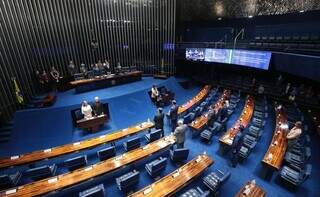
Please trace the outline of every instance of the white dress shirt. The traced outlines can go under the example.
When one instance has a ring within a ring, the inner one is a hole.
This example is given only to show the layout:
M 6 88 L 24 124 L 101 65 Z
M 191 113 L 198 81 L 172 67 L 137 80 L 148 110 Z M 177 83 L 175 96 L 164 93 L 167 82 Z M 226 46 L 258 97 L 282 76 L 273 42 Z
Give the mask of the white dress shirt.
M 158 88 L 152 88 L 151 91 L 151 96 L 152 98 L 156 98 L 159 94 L 159 93 L 157 89 Z
M 92 118 L 92 109 L 90 105 L 85 105 L 87 106 L 82 106 L 81 109 L 82 114 L 83 114 L 85 119 L 89 119 Z
M 293 127 L 289 132 L 287 135 L 287 139 L 291 140 L 289 139 L 294 139 L 298 138 L 301 134 L 302 132 L 301 128 L 295 127 Z

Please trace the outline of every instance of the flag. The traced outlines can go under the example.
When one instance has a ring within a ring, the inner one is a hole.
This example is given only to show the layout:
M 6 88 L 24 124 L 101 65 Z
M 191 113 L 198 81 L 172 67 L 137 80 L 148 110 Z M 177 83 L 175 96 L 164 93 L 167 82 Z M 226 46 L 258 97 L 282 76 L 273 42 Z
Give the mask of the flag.
M 24 103 L 24 99 L 19 87 L 19 86 L 15 78 L 13 78 L 14 85 L 17 102 L 20 104 L 23 104 Z

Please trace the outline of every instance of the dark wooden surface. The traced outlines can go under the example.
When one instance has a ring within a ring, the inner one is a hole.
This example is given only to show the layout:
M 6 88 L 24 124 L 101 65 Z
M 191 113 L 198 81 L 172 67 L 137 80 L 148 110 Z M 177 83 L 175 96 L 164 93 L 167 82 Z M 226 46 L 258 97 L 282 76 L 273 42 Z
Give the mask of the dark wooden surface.
M 92 118 L 88 119 L 82 119 L 77 121 L 77 126 L 80 128 L 85 129 L 89 129 L 93 131 L 97 131 L 101 125 L 105 124 L 107 122 L 108 118 L 106 114 L 101 115 L 96 117 L 94 115 Z
M 44 150 L 40 150 L 25 154 L 3 158 L 0 159 L 0 168 L 18 165 L 29 163 L 40 160 L 48 158 L 54 157 L 73 152 L 89 148 L 121 139 L 128 136 L 128 135 L 132 135 L 145 130 L 153 127 L 154 123 L 150 122 L 146 122 L 140 124 L 108 134 L 99 136 L 97 137 L 74 143 L 66 144 L 61 146 L 53 147 L 49 149 Z
M 168 148 L 173 144 L 174 145 L 176 138 L 172 135 L 166 137 L 139 148 L 101 162 L 82 168 L 75 170 L 71 172 L 62 174 L 57 176 L 45 179 L 6 190 L 0 192 L 0 196 L 37 196 L 45 194 L 49 192 L 53 191 L 77 184 L 81 182 L 103 174 L 108 173 L 121 168 L 122 167 L 148 157 L 152 154 Z
M 71 86 L 75 87 L 76 93 L 78 93 L 85 92 L 103 88 L 111 87 L 112 86 L 119 85 L 136 81 L 141 80 L 142 76 L 142 71 L 133 71 L 131 72 L 109 76 L 106 75 L 101 77 L 94 77 L 96 78 L 78 80 L 70 82 Z
M 263 189 L 256 185 L 252 188 L 249 194 L 245 195 L 242 193 L 245 191 L 245 187 L 248 185 L 250 185 L 250 182 L 247 182 L 246 185 L 243 186 L 240 190 L 235 196 L 236 197 L 264 197 L 266 196 L 266 192 Z
M 231 146 L 233 142 L 234 137 L 236 136 L 240 129 L 240 124 L 241 124 L 246 128 L 250 122 L 253 114 L 254 108 L 254 101 L 253 97 L 249 96 L 248 96 L 246 100 L 246 102 L 242 112 L 240 116 L 236 122 L 234 124 L 219 140 L 219 142 L 223 145 Z
M 133 197 L 153 197 L 170 196 L 182 188 L 189 182 L 194 178 L 201 174 L 207 168 L 215 162 L 207 155 L 201 154 L 189 162 L 173 172 L 157 181 L 135 193 L 128 196 Z
M 280 111 L 282 112 L 277 113 L 276 124 L 273 137 L 269 147 L 262 160 L 262 163 L 266 165 L 267 167 L 271 167 L 272 169 L 279 170 L 281 166 L 287 147 L 287 141 L 286 137 L 288 130 L 286 124 L 287 126 L 287 117 L 285 113 L 286 112 Z

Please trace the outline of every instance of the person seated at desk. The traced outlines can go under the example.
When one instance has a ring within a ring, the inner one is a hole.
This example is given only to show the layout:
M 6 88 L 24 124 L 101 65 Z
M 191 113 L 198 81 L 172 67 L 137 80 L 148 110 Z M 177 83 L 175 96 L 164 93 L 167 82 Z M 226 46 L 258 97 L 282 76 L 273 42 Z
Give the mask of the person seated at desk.
M 116 73 L 119 74 L 122 72 L 122 68 L 120 62 L 117 62 Z
M 94 76 L 100 76 L 100 70 L 98 64 L 93 64 L 92 63 L 91 68 L 93 71 Z
M 151 98 L 154 103 L 158 102 L 157 101 L 157 97 L 159 96 L 159 92 L 156 86 L 154 84 L 151 89 Z
M 85 76 L 87 73 L 87 69 L 84 63 L 81 63 L 80 66 L 80 73 L 81 73 Z
M 101 69 L 103 73 L 108 75 L 111 74 L 111 71 L 109 62 L 106 60 L 105 61 L 102 65 L 102 68 Z
M 232 167 L 236 167 L 238 163 L 239 157 L 239 152 L 243 144 L 243 140 L 244 136 L 245 136 L 243 130 L 244 132 L 244 127 L 241 123 L 239 126 L 239 131 L 235 137 L 234 138 L 231 147 L 232 154 L 231 157 L 231 165 Z
M 58 83 L 60 78 L 60 74 L 58 70 L 56 70 L 56 69 L 53 65 L 50 72 L 50 73 L 52 80 L 56 82 L 57 83 Z
M 94 102 L 92 109 L 93 107 L 93 112 L 94 116 L 99 116 L 104 114 L 104 109 L 103 105 L 100 101 L 99 97 L 95 97 L 95 104 Z
M 301 121 L 297 121 L 295 124 L 295 125 L 288 133 L 286 137 L 288 141 L 288 147 L 289 149 L 296 144 L 299 138 L 302 133 L 302 123 Z
M 81 112 L 84 116 L 84 119 L 91 119 L 92 117 L 92 110 L 91 106 L 86 102 L 88 101 L 83 101 L 82 104 L 81 108 Z

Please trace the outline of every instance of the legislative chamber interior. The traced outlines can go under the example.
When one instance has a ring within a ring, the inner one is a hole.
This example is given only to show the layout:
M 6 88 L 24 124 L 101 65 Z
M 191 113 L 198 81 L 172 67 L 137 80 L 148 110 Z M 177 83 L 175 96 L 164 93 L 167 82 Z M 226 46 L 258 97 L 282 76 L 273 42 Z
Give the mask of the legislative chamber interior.
M 71 197 L 163 197 L 167 196 L 182 197 L 316 197 L 320 196 L 320 67 L 320 2 L 316 0 L 283 0 L 279 1 L 261 0 L 41 0 L 9 0 L 0 2 L 0 193 L 1 197 L 26 196 Z

